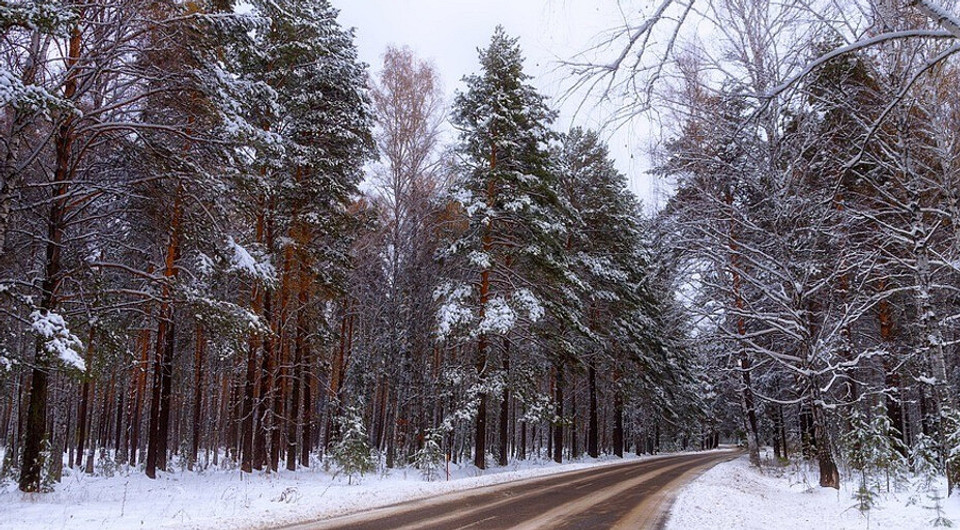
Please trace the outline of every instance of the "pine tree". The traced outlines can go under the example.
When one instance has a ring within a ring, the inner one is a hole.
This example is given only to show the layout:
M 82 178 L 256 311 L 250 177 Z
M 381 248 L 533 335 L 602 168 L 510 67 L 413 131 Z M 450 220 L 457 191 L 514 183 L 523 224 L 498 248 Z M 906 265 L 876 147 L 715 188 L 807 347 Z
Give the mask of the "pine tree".
M 556 179 L 548 160 L 548 145 L 555 136 L 548 128 L 556 115 L 531 85 L 523 71 L 523 59 L 516 38 L 508 37 L 501 26 L 497 28 L 488 47 L 480 52 L 481 73 L 466 78 L 467 91 L 457 94 L 452 119 L 460 134 L 459 151 L 463 160 L 461 175 L 451 194 L 467 217 L 467 225 L 444 252 L 445 258 L 458 258 L 463 275 L 442 285 L 437 295 L 445 301 L 440 311 L 440 335 L 445 336 L 455 329 L 466 330 L 459 336 L 476 342 L 474 368 L 476 404 L 474 465 L 483 470 L 486 466 L 487 406 L 491 392 L 490 381 L 496 346 L 507 360 L 510 333 L 522 322 L 534 323 L 544 317 L 548 282 L 564 276 L 560 254 L 565 233 L 556 192 Z
M 341 291 L 349 263 L 348 252 L 354 219 L 348 208 L 357 195 L 363 165 L 372 153 L 371 118 L 366 93 L 366 67 L 359 61 L 351 32 L 339 27 L 336 10 L 327 2 L 282 1 L 254 2 L 255 11 L 270 22 L 256 33 L 257 52 L 246 67 L 250 76 L 270 86 L 276 96 L 276 106 L 260 116 L 260 128 L 276 139 L 277 146 L 267 146 L 258 161 L 259 175 L 254 179 L 250 199 L 257 213 L 255 240 L 279 267 L 279 282 L 254 286 L 253 307 L 270 327 L 270 333 L 251 341 L 248 363 L 243 435 L 243 469 L 261 468 L 265 462 L 277 470 L 282 438 L 287 438 L 287 468 L 296 468 L 295 454 L 307 451 L 311 410 L 304 371 L 311 359 L 307 320 L 315 292 L 334 293 Z M 253 388 L 255 379 L 260 384 L 259 399 L 254 413 Z M 295 312 L 298 324 L 287 326 Z M 266 421 L 254 427 L 254 418 L 262 418 Z M 260 355 L 258 379 L 255 356 Z M 298 441 L 298 426 L 305 435 Z
M 352 484 L 354 477 L 361 477 L 375 469 L 375 464 L 371 454 L 369 439 L 360 411 L 353 407 L 347 407 L 338 419 L 341 433 L 340 440 L 331 448 L 330 457 L 339 469 L 339 472 L 346 474 L 348 478 L 348 483 Z
M 648 403 L 679 414 L 683 408 L 682 402 L 693 403 L 692 392 L 685 392 L 693 372 L 689 363 L 684 361 L 675 335 L 665 323 L 669 310 L 669 287 L 658 286 L 653 263 L 654 248 L 645 233 L 640 204 L 629 190 L 625 176 L 616 169 L 607 149 L 596 132 L 575 128 L 565 135 L 556 156 L 560 163 L 562 197 L 569 205 L 567 256 L 570 269 L 581 282 L 577 290 L 586 331 L 578 330 L 571 338 L 581 353 L 576 360 L 586 366 L 589 398 L 588 453 L 594 457 L 599 456 L 598 375 L 613 401 L 613 451 L 622 457 L 625 434 L 623 430 L 624 400 L 642 396 Z M 657 388 L 673 388 L 677 393 L 665 401 Z

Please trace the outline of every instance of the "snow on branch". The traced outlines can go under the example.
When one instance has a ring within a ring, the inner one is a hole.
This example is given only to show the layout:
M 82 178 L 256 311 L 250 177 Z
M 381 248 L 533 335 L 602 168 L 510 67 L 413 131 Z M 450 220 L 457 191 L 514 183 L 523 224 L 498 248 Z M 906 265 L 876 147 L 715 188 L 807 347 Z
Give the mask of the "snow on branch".
M 960 18 L 946 10 L 945 8 L 930 0 L 911 0 L 908 4 L 915 7 L 924 14 L 935 21 L 942 27 L 949 32 L 955 37 L 960 38 Z
M 446 282 L 437 287 L 433 295 L 434 300 L 443 301 L 437 313 L 437 336 L 442 340 L 446 339 L 455 329 L 472 320 L 472 313 L 468 306 L 468 299 L 472 293 L 471 286 L 464 284 L 457 284 Z
M 943 30 L 922 30 L 918 29 L 883 33 L 866 39 L 861 39 L 847 45 L 839 47 L 821 56 L 807 64 L 803 69 L 780 84 L 771 89 L 765 96 L 768 100 L 776 97 L 805 77 L 828 62 L 841 56 L 874 46 L 887 41 L 914 38 L 955 38 L 951 32 Z
M 43 347 L 46 352 L 52 355 L 56 355 L 64 364 L 80 371 L 86 371 L 86 365 L 79 352 L 84 347 L 79 338 L 72 334 L 62 316 L 54 312 L 45 310 L 39 310 L 31 313 L 30 318 L 32 330 L 43 340 Z
M 227 244 L 229 253 L 230 271 L 236 271 L 266 283 L 274 283 L 276 276 L 276 270 L 267 258 L 256 259 L 248 250 L 238 243 L 231 237 L 228 237 Z

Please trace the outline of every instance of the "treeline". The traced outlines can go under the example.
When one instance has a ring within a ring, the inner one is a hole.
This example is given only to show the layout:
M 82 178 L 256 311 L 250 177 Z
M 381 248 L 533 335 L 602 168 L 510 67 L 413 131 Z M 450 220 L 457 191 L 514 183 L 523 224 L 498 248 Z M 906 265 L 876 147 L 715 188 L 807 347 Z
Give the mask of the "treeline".
M 726 417 L 733 402 L 754 463 L 760 464 L 759 446 L 770 444 L 779 459 L 796 453 L 818 460 L 821 486 L 838 487 L 842 470 L 861 483 L 862 500 L 912 472 L 946 475 L 951 491 L 958 485 L 960 417 L 957 410 L 958 368 L 957 358 L 960 272 L 960 135 L 956 65 L 943 60 L 956 51 L 946 32 L 930 29 L 928 18 L 901 8 L 856 10 L 849 4 L 827 9 L 822 22 L 810 22 L 803 4 L 778 6 L 753 0 L 724 2 L 709 14 L 719 26 L 736 29 L 721 41 L 723 76 L 710 77 L 718 64 L 711 52 L 692 46 L 680 56 L 672 92 L 677 128 L 664 147 L 657 172 L 674 180 L 677 191 L 660 217 L 678 252 L 676 269 L 685 271 L 706 370 L 728 374 L 716 389 L 728 399 L 716 403 L 717 418 Z M 841 37 L 877 44 L 844 47 Z
M 3 477 L 14 477 L 23 491 L 50 490 L 66 466 L 92 473 L 137 466 L 150 477 L 173 468 L 297 469 L 330 458 L 347 470 L 364 469 L 376 450 L 388 466 L 472 457 L 477 468 L 537 454 L 554 458 L 716 443 L 717 433 L 699 422 L 701 382 L 685 350 L 689 323 L 671 295 L 676 286 L 651 229 L 596 133 L 576 129 L 561 135 L 551 129 L 555 115 L 524 75 L 518 43 L 498 30 L 453 106 L 452 123 L 460 135 L 455 150 L 441 145 L 445 114 L 436 73 L 405 50 L 388 50 L 381 75 L 372 83 L 328 1 L 251 0 L 251 13 L 237 14 L 232 1 L 121 0 L 99 3 L 47 1 L 0 6 L 0 96 L 3 100 L 0 190 L 0 435 Z

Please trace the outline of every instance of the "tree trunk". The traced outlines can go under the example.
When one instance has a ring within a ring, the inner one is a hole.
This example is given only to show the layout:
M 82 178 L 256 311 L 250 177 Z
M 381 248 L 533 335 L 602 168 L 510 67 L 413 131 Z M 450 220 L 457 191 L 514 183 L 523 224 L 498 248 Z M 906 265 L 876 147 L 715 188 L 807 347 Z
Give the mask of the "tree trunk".
M 303 325 L 302 309 L 298 314 L 295 334 L 294 357 L 292 371 L 291 396 L 287 434 L 287 443 L 286 466 L 288 470 L 295 471 L 299 455 L 297 449 L 298 439 L 297 434 L 298 422 L 301 417 L 300 411 L 301 403 L 301 382 L 303 378 L 304 342 L 301 336 Z
M 130 406 L 130 413 L 129 462 L 131 466 L 137 466 L 140 441 L 140 431 L 142 420 L 143 403 L 146 393 L 146 383 L 149 360 L 149 350 L 151 334 L 150 329 L 143 329 L 140 333 L 138 346 L 140 350 L 140 361 L 133 374 L 134 381 L 132 390 L 133 394 Z M 148 310 L 148 321 L 153 317 Z M 148 271 L 152 274 L 152 270 Z
M 474 465 L 481 470 L 486 468 L 486 436 L 487 404 L 488 396 L 484 388 L 478 396 L 478 408 L 475 426 L 474 440 L 475 444 Z M 482 389 L 485 382 L 488 342 L 485 334 L 481 334 L 478 340 L 476 367 L 479 379 L 478 383 Z M 485 306 L 489 291 L 489 283 L 488 279 L 489 271 L 485 270 L 482 274 L 483 277 L 480 296 L 481 300 L 481 307 Z M 483 319 L 483 312 L 481 308 L 480 318 Z
M 159 407 L 156 428 L 151 430 L 151 442 L 156 444 L 155 456 L 156 467 L 162 470 L 167 470 L 168 442 L 170 437 L 173 360 L 175 349 L 175 331 L 174 322 L 176 317 L 171 306 L 169 313 L 169 324 L 166 328 L 163 343 L 164 352 L 159 357 L 160 361 L 159 394 Z M 148 448 L 148 468 L 150 460 L 150 453 Z
M 599 434 L 598 411 L 596 380 L 596 369 L 594 364 L 590 363 L 588 367 L 589 416 L 588 437 L 588 454 L 595 459 L 599 456 Z
M 564 371 L 563 364 L 558 362 L 556 366 L 555 395 L 555 405 L 557 416 L 557 421 L 553 433 L 553 460 L 558 463 L 562 463 L 562 457 L 564 445 L 563 437 L 564 419 L 564 398 L 563 394 L 564 380 Z
M 251 473 L 253 469 L 253 441 L 254 419 L 254 408 L 256 377 L 256 363 L 259 339 L 254 335 L 249 341 L 246 368 L 246 374 L 244 380 L 244 392 L 241 413 L 240 445 L 241 459 L 241 471 Z M 255 309 L 259 302 L 260 296 L 258 287 L 253 287 L 253 296 Z
M 612 437 L 613 439 L 613 450 L 615 455 L 622 458 L 624 451 L 624 437 L 623 414 L 623 399 L 619 392 L 615 392 L 614 397 L 614 425 Z
M 747 435 L 747 441 L 750 463 L 755 467 L 759 468 L 761 464 L 759 450 L 760 445 L 759 441 L 758 422 L 751 382 L 751 368 L 750 361 L 745 353 L 741 353 L 740 364 L 743 387 L 741 391 L 741 402 L 745 415 L 745 424 Z
M 197 322 L 196 326 L 195 349 L 195 385 L 194 392 L 193 423 L 192 443 L 190 457 L 188 464 L 188 468 L 192 471 L 197 460 L 200 445 L 204 379 L 204 355 L 206 343 L 202 324 Z
M 172 298 L 172 283 L 179 272 L 176 266 L 180 253 L 180 229 L 182 209 L 182 186 L 178 184 L 175 198 L 164 268 L 164 281 L 161 291 L 161 304 L 158 316 L 159 320 L 155 343 L 154 372 L 145 474 L 150 478 L 156 478 L 156 468 L 165 469 L 166 465 L 167 439 L 169 432 L 170 399 L 175 333 L 175 314 Z
M 499 430 L 499 455 L 498 464 L 501 466 L 506 466 L 508 462 L 509 419 L 509 396 L 510 398 L 509 384 L 503 389 L 503 395 L 500 407 Z M 504 349 L 502 363 L 502 368 L 504 372 L 504 377 L 508 377 L 510 361 L 509 360 L 509 340 L 504 338 Z
M 482 470 L 486 468 L 486 443 L 487 395 L 484 391 L 478 397 L 478 409 L 474 437 L 475 441 L 474 464 L 477 468 Z
M 782 446 L 782 456 L 785 460 L 789 460 L 789 450 L 787 442 L 787 438 L 784 415 L 783 412 L 783 405 L 779 405 L 777 409 L 777 413 L 779 433 Z M 715 434 L 715 439 L 714 448 L 719 447 L 719 434 Z
M 518 453 L 518 460 L 525 460 L 527 455 L 527 425 L 526 421 L 519 421 L 518 426 L 520 430 L 520 445 Z M 526 414 L 526 406 L 524 403 L 521 409 L 521 415 L 523 418 Z
M 272 423 L 268 411 L 272 410 L 273 387 L 274 381 L 273 342 L 269 332 L 263 339 L 263 349 L 261 359 L 259 382 L 259 390 L 255 416 L 257 423 L 254 434 L 254 445 L 253 468 L 259 470 L 269 465 L 268 459 L 269 455 L 267 445 Z M 264 298 L 264 307 L 263 316 L 266 322 L 272 322 L 272 292 L 267 288 Z
M 61 254 L 68 197 L 69 183 L 71 179 L 71 157 L 75 133 L 74 128 L 76 116 L 71 112 L 58 129 L 55 141 L 56 162 L 54 174 L 53 193 L 47 224 L 47 233 L 44 273 L 41 285 L 42 290 L 39 308 L 41 315 L 45 316 L 57 306 L 57 292 L 62 279 Z M 40 489 L 42 463 L 41 456 L 43 442 L 46 437 L 46 417 L 48 394 L 48 371 L 51 363 L 42 337 L 38 337 L 35 344 L 32 374 L 21 464 L 21 472 L 18 483 L 19 489 L 25 492 L 35 492 Z M 69 75 L 65 82 L 63 99 L 70 101 L 76 96 L 79 72 L 76 68 L 81 51 L 81 33 L 76 27 L 71 34 L 65 66 Z
M 815 432 L 812 407 L 805 402 L 800 405 L 799 415 L 801 444 L 801 451 L 804 458 L 811 459 L 817 454 L 817 442 Z
M 840 480 L 838 468 L 832 456 L 831 445 L 829 439 L 829 433 L 824 413 L 817 405 L 813 405 L 813 411 L 817 444 L 817 453 L 819 465 L 819 481 L 821 487 L 828 487 L 840 490 Z
M 87 436 L 88 420 L 91 394 L 94 390 L 94 382 L 91 377 L 87 377 L 81 384 L 81 396 L 78 413 L 77 426 L 76 452 L 75 461 L 72 463 L 73 467 L 80 468 L 82 464 L 85 443 Z M 95 331 L 95 327 L 91 326 L 89 331 L 87 349 L 85 358 L 87 367 L 92 367 L 93 345 Z
M 310 451 L 312 446 L 313 418 L 312 387 L 313 373 L 311 368 L 313 356 L 308 346 L 306 346 L 304 352 L 304 361 L 308 367 L 306 371 L 306 378 L 303 383 L 303 398 L 302 417 L 301 421 L 302 427 L 300 449 L 300 462 L 302 467 L 309 467 L 310 463 Z

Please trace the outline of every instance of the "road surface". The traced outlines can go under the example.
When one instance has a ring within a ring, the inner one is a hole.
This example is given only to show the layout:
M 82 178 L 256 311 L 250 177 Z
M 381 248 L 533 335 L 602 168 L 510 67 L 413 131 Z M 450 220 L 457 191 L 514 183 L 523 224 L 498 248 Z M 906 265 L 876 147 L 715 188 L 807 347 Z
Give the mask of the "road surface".
M 346 530 L 443 529 L 626 529 L 661 528 L 665 523 L 670 506 L 680 488 L 710 467 L 740 455 L 738 451 L 723 450 L 656 458 L 569 472 L 468 490 L 334 518 L 290 526 L 283 530 L 317 530 L 340 529 Z

